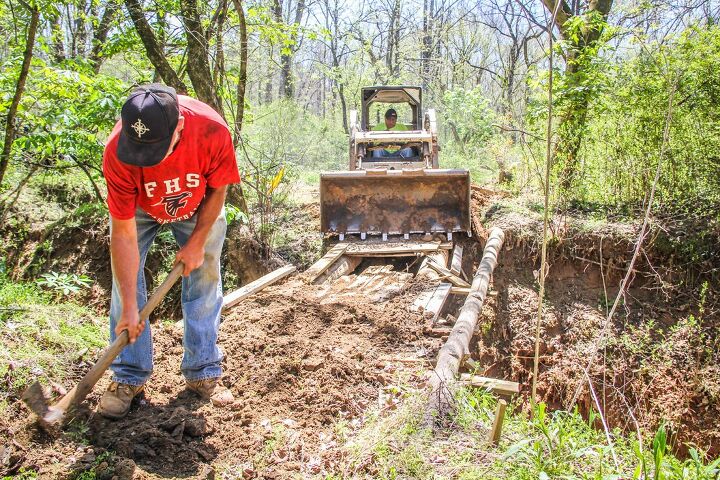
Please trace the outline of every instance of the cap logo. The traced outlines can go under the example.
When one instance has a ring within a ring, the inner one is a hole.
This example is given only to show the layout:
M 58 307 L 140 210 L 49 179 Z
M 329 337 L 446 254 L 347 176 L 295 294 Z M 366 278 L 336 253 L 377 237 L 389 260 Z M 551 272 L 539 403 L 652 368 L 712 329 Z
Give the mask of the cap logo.
M 139 117 L 135 123 L 131 125 L 131 128 L 133 128 L 139 138 L 141 138 L 143 134 L 149 132 L 149 128 L 147 128 L 147 126 L 143 124 L 140 118 Z

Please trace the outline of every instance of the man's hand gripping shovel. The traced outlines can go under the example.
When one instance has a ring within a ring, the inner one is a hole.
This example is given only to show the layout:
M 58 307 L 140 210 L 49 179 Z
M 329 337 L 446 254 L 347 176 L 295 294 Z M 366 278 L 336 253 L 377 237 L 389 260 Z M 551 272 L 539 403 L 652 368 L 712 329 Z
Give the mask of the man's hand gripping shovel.
M 50 405 L 44 395 L 41 385 L 37 382 L 27 388 L 22 397 L 25 402 L 33 412 L 37 414 L 40 425 L 46 428 L 59 424 L 70 410 L 84 400 L 117 356 L 128 343 L 129 339 L 127 330 L 123 330 L 113 343 L 108 347 L 99 359 L 74 388 L 53 405 Z M 155 308 L 162 300 L 174 284 L 182 275 L 184 267 L 183 262 L 178 262 L 163 282 L 153 293 L 139 313 L 139 321 L 144 322 Z

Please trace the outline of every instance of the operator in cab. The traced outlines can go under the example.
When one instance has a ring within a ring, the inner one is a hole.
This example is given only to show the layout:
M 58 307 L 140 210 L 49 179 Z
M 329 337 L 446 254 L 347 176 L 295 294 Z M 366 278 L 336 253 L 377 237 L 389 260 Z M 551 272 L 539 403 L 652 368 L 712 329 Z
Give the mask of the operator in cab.
M 397 113 L 395 109 L 391 108 L 386 111 L 384 119 L 384 123 L 379 123 L 373 127 L 372 131 L 407 131 L 408 129 L 403 123 L 397 123 Z M 373 157 L 377 158 L 394 157 L 398 156 L 406 158 L 413 155 L 412 149 L 408 147 L 401 149 L 379 149 L 373 151 Z

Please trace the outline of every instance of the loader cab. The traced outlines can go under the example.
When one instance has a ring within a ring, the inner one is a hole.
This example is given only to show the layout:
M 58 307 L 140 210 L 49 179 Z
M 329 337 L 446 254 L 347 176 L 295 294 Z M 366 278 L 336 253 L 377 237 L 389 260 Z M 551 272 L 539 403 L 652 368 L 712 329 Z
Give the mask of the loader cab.
M 362 92 L 361 129 L 368 132 L 378 123 L 384 121 L 382 116 L 387 108 L 395 108 L 398 112 L 398 122 L 405 124 L 409 130 L 420 130 L 422 126 L 422 87 L 406 86 L 377 86 L 373 87 L 363 87 Z M 378 112 L 381 118 L 378 119 Z
M 320 213 L 321 231 L 326 234 L 339 236 L 341 241 L 348 235 L 359 235 L 362 241 L 369 235 L 382 235 L 383 240 L 400 235 L 406 240 L 413 234 L 421 234 L 445 232 L 449 240 L 454 232 L 470 232 L 470 176 L 468 171 L 440 169 L 437 123 L 434 109 L 422 109 L 422 88 L 415 86 L 374 86 L 361 89 L 361 109 L 349 111 L 348 171 L 322 173 L 320 179 Z M 388 107 L 397 110 L 397 121 L 405 124 L 408 130 L 373 130 L 383 119 Z M 378 159 L 371 154 L 378 149 L 412 149 L 413 155 L 409 158 L 398 156 Z
M 418 86 L 375 86 L 361 88 L 361 108 L 350 112 L 349 131 L 349 170 L 402 170 L 437 169 L 439 148 L 435 112 L 431 108 L 423 112 L 422 103 L 422 88 Z M 405 128 L 389 130 L 382 128 L 385 123 L 385 112 L 390 108 L 397 111 L 397 124 L 402 124 Z

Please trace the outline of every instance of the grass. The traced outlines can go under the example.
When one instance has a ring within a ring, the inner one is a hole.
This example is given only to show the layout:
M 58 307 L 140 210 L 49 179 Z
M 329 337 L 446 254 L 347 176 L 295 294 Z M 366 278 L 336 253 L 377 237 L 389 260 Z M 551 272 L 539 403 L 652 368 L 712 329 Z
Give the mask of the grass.
M 9 397 L 18 395 L 23 389 L 36 380 L 46 383 L 51 380 L 62 385 L 72 374 L 72 367 L 84 356 L 107 345 L 107 321 L 98 317 L 95 312 L 69 301 L 67 297 L 58 297 L 42 290 L 34 284 L 13 282 L 4 277 L 0 277 L 0 377 L 5 380 L 0 388 L 0 400 L 6 402 Z
M 344 462 L 330 478 L 427 479 L 587 479 L 717 479 L 719 459 L 712 463 L 695 449 L 688 460 L 682 461 L 670 455 L 663 428 L 643 446 L 617 431 L 612 432 L 613 446 L 609 447 L 603 432 L 594 428 L 595 415 L 586 420 L 577 412 L 559 411 L 548 413 L 544 404 L 539 404 L 531 420 L 524 413 L 514 413 L 518 406 L 511 404 L 506 413 L 501 442 L 495 447 L 486 441 L 497 401 L 493 395 L 481 389 L 470 388 L 457 390 L 451 426 L 433 433 L 423 425 L 425 398 L 420 394 L 413 394 L 406 398 L 401 407 L 389 414 L 372 413 L 359 430 L 349 434 Z M 617 459 L 615 464 L 613 450 Z

